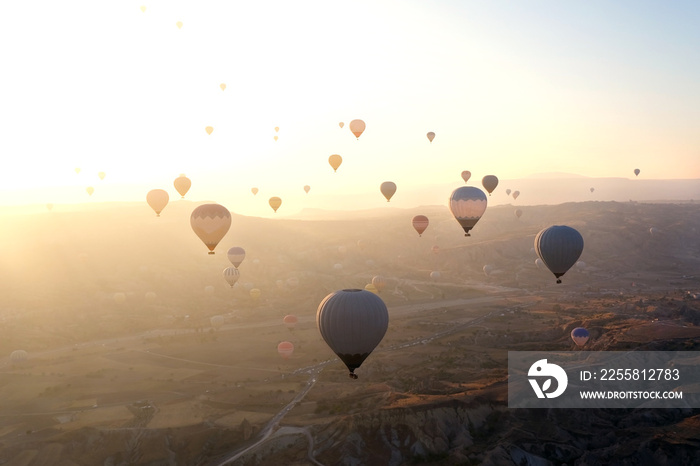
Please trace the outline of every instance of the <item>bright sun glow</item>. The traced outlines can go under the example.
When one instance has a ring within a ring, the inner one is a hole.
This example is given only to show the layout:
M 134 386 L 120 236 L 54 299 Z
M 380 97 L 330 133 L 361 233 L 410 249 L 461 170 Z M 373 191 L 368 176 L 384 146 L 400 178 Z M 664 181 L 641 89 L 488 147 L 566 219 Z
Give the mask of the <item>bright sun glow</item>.
M 432 186 L 458 183 L 461 170 L 470 169 L 477 180 L 488 173 L 512 179 L 540 172 L 568 172 L 588 176 L 633 178 L 632 169 L 641 165 L 647 178 L 700 178 L 697 134 L 700 98 L 694 90 L 700 74 L 696 60 L 688 60 L 688 42 L 698 44 L 698 29 L 674 27 L 686 21 L 681 6 L 661 17 L 651 10 L 641 14 L 633 3 L 612 6 L 512 5 L 507 2 L 371 2 L 192 2 L 106 3 L 84 1 L 69 3 L 43 2 L 40 8 L 19 1 L 2 4 L 0 14 L 9 20 L 0 33 L 4 46 L 0 54 L 3 72 L 0 149 L 6 172 L 0 204 L 141 201 L 148 190 L 161 187 L 177 198 L 172 182 L 182 172 L 194 181 L 188 199 L 220 201 L 238 213 L 273 215 L 265 200 L 278 195 L 292 211 L 307 207 L 369 207 L 365 199 L 378 196 L 378 184 L 391 179 L 398 184 L 396 205 L 416 205 Z M 368 124 L 359 141 L 350 133 L 347 124 L 358 117 Z M 618 27 L 614 20 L 633 11 L 638 27 Z M 327 161 L 331 153 L 343 156 L 343 165 L 335 174 Z M 448 192 L 429 193 L 423 203 L 445 202 Z M 655 40 L 643 31 L 654 23 Z M 431 130 L 437 134 L 432 144 L 425 135 Z M 260 187 L 259 196 L 249 193 L 252 186 Z

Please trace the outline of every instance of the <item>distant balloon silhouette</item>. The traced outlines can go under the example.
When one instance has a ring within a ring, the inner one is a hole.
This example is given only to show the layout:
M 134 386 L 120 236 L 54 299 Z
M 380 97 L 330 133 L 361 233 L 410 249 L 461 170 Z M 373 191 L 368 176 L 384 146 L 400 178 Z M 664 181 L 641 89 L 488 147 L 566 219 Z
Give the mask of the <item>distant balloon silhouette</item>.
M 218 244 L 228 231 L 231 225 L 231 216 L 229 211 L 224 206 L 217 204 L 203 204 L 194 209 L 190 218 L 190 222 L 192 229 L 209 250 L 209 254 L 214 254 L 214 250 Z
M 366 284 L 364 288 L 365 290 L 371 292 L 375 294 L 378 294 L 378 291 L 376 287 L 371 283 L 367 284 Z
M 634 169 L 634 173 L 636 177 L 637 176 L 640 174 L 640 169 L 636 168 L 638 169 Z
M 16 364 L 20 364 L 24 362 L 28 359 L 28 355 L 27 351 L 23 350 L 15 350 L 10 353 L 10 357 L 9 358 L 11 363 Z
M 388 328 L 389 316 L 387 308 L 382 299 L 372 292 L 356 289 L 346 289 L 336 291 L 326 296 L 319 305 L 316 316 L 317 326 L 322 337 L 328 345 L 338 356 L 350 371 L 349 376 L 356 379 L 354 372 L 359 367 L 382 340 Z
M 238 267 L 246 257 L 246 251 L 241 247 L 232 247 L 227 251 L 227 256 L 229 260 L 233 265 L 234 267 L 238 268 Z
M 518 219 L 522 216 L 523 212 L 521 209 L 516 209 L 515 212 L 515 214 Z
M 339 122 L 339 127 L 342 129 L 344 126 L 344 122 Z
M 592 194 L 595 190 L 595 188 L 593 187 L 592 188 L 591 186 L 590 191 Z
M 253 187 L 252 189 L 251 187 L 251 193 L 252 191 L 253 195 L 256 195 L 258 192 L 259 191 L 257 187 Z
M 47 203 L 46 206 L 47 210 L 50 211 L 53 209 L 54 205 L 51 203 Z
M 578 231 L 571 227 L 555 225 L 540 231 L 535 238 L 534 245 L 536 253 L 549 270 L 554 274 L 557 279 L 557 283 L 561 283 L 560 277 L 564 275 L 578 260 L 583 250 L 584 243 L 582 237 Z
M 328 159 L 329 163 L 334 170 L 334 173 L 338 169 L 342 162 L 342 158 L 341 156 L 337 154 L 333 154 Z
M 381 184 L 380 189 L 381 192 L 387 200 L 387 202 L 390 202 L 391 197 L 395 194 L 397 188 L 395 183 L 394 183 L 390 181 L 386 181 Z
M 573 329 L 571 333 L 571 337 L 575 344 L 580 347 L 584 345 L 589 339 L 590 334 L 586 328 L 578 327 Z
M 412 220 L 412 225 L 419 235 L 422 236 L 422 233 L 426 230 L 429 225 L 429 220 L 426 216 L 422 215 L 415 215 Z
M 358 119 L 351 121 L 349 126 L 351 131 L 356 137 L 359 140 L 360 135 L 363 133 L 366 128 L 365 121 Z
M 74 169 L 75 173 L 78 174 L 80 173 L 81 169 L 82 168 L 77 167 L 75 168 Z
M 91 196 L 94 192 L 94 188 L 90 186 L 86 188 L 86 192 Z
M 235 267 L 228 267 L 223 270 L 223 274 L 224 278 L 230 286 L 232 289 L 240 277 L 240 271 Z
M 385 288 L 386 284 L 386 281 L 383 276 L 377 275 L 372 278 L 371 283 L 379 293 Z
M 181 196 L 183 199 L 185 195 L 189 190 L 191 186 L 191 180 L 182 173 L 179 177 L 174 180 L 174 186 L 176 190 Z
M 305 185 L 304 187 L 304 191 L 308 194 L 310 190 L 310 186 L 309 185 Z
M 471 172 L 469 171 L 462 171 L 461 175 L 465 183 L 469 180 L 471 176 Z
M 271 197 L 269 200 L 269 204 L 272 208 L 275 213 L 281 205 L 283 203 L 282 202 L 281 198 L 277 197 Z
M 276 141 L 278 140 L 278 136 L 276 135 L 272 138 Z
M 98 177 L 101 179 L 99 180 L 104 180 L 104 179 L 106 175 L 106 173 L 101 171 L 102 172 L 98 172 Z
M 160 213 L 167 205 L 169 201 L 169 196 L 167 192 L 161 189 L 153 189 L 147 193 L 147 202 L 151 208 L 155 211 L 157 217 L 160 217 Z
M 430 278 L 435 281 L 439 280 L 441 276 L 441 273 L 438 271 L 432 271 L 430 274 Z
M 276 127 L 274 128 L 275 132 L 279 132 L 279 127 Z
M 428 132 L 427 135 L 426 135 L 430 142 L 432 143 L 432 142 L 435 137 L 435 133 L 433 132 Z
M 225 83 L 221 83 L 219 86 L 223 92 L 224 90 L 225 92 L 226 87 L 227 87 Z
M 292 315 L 286 315 L 283 319 L 283 324 L 290 330 L 295 328 L 298 322 L 298 318 L 296 316 Z
M 182 21 L 178 21 L 177 20 L 176 25 L 178 28 L 179 29 L 181 29 L 183 25 L 183 22 Z
M 284 341 L 279 343 L 277 349 L 280 356 L 285 359 L 289 359 L 293 353 L 294 351 L 294 347 L 293 343 L 286 341 Z
M 205 128 L 205 132 L 206 130 L 207 134 L 211 135 L 214 129 L 212 126 L 208 126 L 206 127 Z
M 141 13 L 145 13 L 146 9 L 146 7 L 147 6 L 143 5 L 139 7 L 141 8 L 139 9 L 143 12 Z
M 465 232 L 465 236 L 470 236 L 470 230 L 474 227 L 486 210 L 487 204 L 487 199 L 485 194 L 479 188 L 468 186 L 464 186 L 454 190 L 450 196 L 449 207 L 451 212 Z
M 513 199 L 517 199 L 519 197 L 520 193 L 519 191 L 515 191 L 512 193 Z
M 489 264 L 485 264 L 482 269 L 484 273 L 486 276 L 490 276 L 490 275 L 494 269 L 494 266 Z
M 492 175 L 487 175 L 482 178 L 482 184 L 483 186 L 489 194 L 490 196 L 493 191 L 494 191 L 498 184 L 498 179 L 496 176 Z
M 510 196 L 511 192 L 512 192 L 511 189 L 506 189 L 506 194 Z

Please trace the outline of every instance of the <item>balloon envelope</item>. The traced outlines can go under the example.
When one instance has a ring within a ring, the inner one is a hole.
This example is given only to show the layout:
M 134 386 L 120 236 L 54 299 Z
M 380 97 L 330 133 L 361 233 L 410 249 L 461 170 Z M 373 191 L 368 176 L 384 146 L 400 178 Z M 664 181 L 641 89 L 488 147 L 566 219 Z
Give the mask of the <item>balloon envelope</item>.
M 522 211 L 521 209 L 516 209 L 515 212 L 516 217 L 519 218 L 521 217 L 523 212 Z
M 469 171 L 462 171 L 461 175 L 465 183 L 469 180 L 471 176 L 471 172 Z
M 147 202 L 149 205 L 155 212 L 158 218 L 160 216 L 160 212 L 166 207 L 169 201 L 169 196 L 167 192 L 161 189 L 155 189 L 147 192 Z
M 94 193 L 94 188 L 92 187 L 88 187 L 87 186 L 86 191 L 90 196 Z
M 191 186 L 191 180 L 184 175 L 180 175 L 179 177 L 174 180 L 174 186 L 177 191 L 183 199 L 185 195 L 189 190 Z
M 535 252 L 550 271 L 554 274 L 557 279 L 557 283 L 561 283 L 560 277 L 564 275 L 578 260 L 583 250 L 584 243 L 582 237 L 578 231 L 571 227 L 555 225 L 542 230 L 537 234 L 534 242 Z
M 573 329 L 571 333 L 571 337 L 575 344 L 579 347 L 585 345 L 589 338 L 590 334 L 586 329 L 581 327 L 576 327 L 578 328 Z
M 450 197 L 449 206 L 452 214 L 465 231 L 465 236 L 470 236 L 469 232 L 479 220 L 485 211 L 487 206 L 487 199 L 485 193 L 478 188 L 469 186 L 464 186 L 454 190 Z
M 634 169 L 634 172 L 635 176 L 638 176 L 640 172 L 640 169 L 636 168 L 638 169 Z
M 441 275 L 442 274 L 438 271 L 433 271 L 430 273 L 430 277 L 431 279 L 436 281 L 436 280 L 440 279 Z
M 28 359 L 28 355 L 27 351 L 23 350 L 15 350 L 11 352 L 10 357 L 10 361 L 15 364 L 24 362 Z
M 283 318 L 283 322 L 286 328 L 292 329 L 296 326 L 298 322 L 298 318 L 296 316 L 292 315 L 287 315 Z
M 281 198 L 277 197 L 271 197 L 269 200 L 269 204 L 275 213 L 277 211 L 280 206 L 281 206 L 282 202 Z
M 366 127 L 364 120 L 356 119 L 351 121 L 349 125 L 350 129 L 351 132 L 359 139 L 360 136 L 364 131 Z
M 513 198 L 516 199 L 519 197 L 520 193 L 519 191 L 514 191 L 512 194 Z
M 259 191 L 257 187 L 253 187 L 252 189 L 251 187 L 251 191 L 255 196 Z
M 223 92 L 226 88 L 226 84 L 225 83 L 221 83 L 220 86 L 220 87 Z
M 235 267 L 228 267 L 223 270 L 223 274 L 224 278 L 230 286 L 232 289 L 240 277 L 240 271 Z
M 292 342 L 284 341 L 279 343 L 277 348 L 278 352 L 284 359 L 288 359 L 292 355 L 294 350 L 294 346 Z
M 489 194 L 490 195 L 497 186 L 498 184 L 498 179 L 496 176 L 492 175 L 487 175 L 482 178 L 482 184 L 483 186 Z
M 371 283 L 375 288 L 377 292 L 381 292 L 385 287 L 386 285 L 386 281 L 383 276 L 378 275 L 373 277 Z
M 102 181 L 105 178 L 106 174 L 105 172 L 98 172 L 98 176 Z
M 309 185 L 305 185 L 304 187 L 304 191 L 308 194 L 310 190 L 310 186 Z
M 426 135 L 430 142 L 432 142 L 435 136 L 435 133 L 433 132 L 428 132 L 427 135 Z
M 342 129 L 344 126 L 344 122 L 339 122 L 339 127 Z
M 334 173 L 338 169 L 342 162 L 342 158 L 341 156 L 337 154 L 333 154 L 328 159 L 329 163 L 334 170 Z
M 246 254 L 245 250 L 241 247 L 233 247 L 228 250 L 227 254 L 228 258 L 233 265 L 236 269 L 242 262 L 245 258 Z
M 426 230 L 429 225 L 429 220 L 426 216 L 422 215 L 415 215 L 412 220 L 412 224 L 414 228 L 420 236 Z
M 215 248 L 228 231 L 231 225 L 231 217 L 230 213 L 224 206 L 217 204 L 203 204 L 194 209 L 190 218 L 190 223 L 192 228 L 195 233 L 209 249 L 209 254 L 214 254 Z
M 208 126 L 204 128 L 206 129 L 204 130 L 208 133 L 207 134 L 211 135 L 213 131 L 213 127 L 212 126 Z
M 350 376 L 356 378 L 353 371 L 358 368 L 382 340 L 388 328 L 389 317 L 387 308 L 382 299 L 370 291 L 355 289 L 346 289 L 336 291 L 326 296 L 319 305 L 316 316 L 317 326 L 323 338 L 328 345 L 346 365 L 350 372 Z
M 512 189 L 506 189 L 506 194 L 509 195 L 510 195 L 512 191 L 510 190 Z
M 380 186 L 380 190 L 381 192 L 387 200 L 387 202 L 389 202 L 392 196 L 393 196 L 397 189 L 396 184 L 390 181 L 385 181 L 387 182 L 383 182 Z

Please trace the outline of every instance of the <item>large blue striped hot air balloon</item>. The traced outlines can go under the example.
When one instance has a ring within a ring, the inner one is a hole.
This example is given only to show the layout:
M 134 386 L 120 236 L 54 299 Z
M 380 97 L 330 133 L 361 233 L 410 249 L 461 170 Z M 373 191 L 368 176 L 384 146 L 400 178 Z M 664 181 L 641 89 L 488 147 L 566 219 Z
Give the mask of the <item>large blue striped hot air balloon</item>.
M 449 207 L 452 214 L 465 231 L 465 236 L 470 236 L 469 231 L 474 227 L 485 211 L 487 206 L 487 198 L 483 191 L 478 188 L 469 186 L 463 186 L 454 190 L 450 196 Z
M 589 338 L 589 331 L 582 327 L 578 327 L 573 329 L 571 333 L 571 337 L 575 344 L 579 347 L 585 345 Z
M 388 328 L 388 310 L 382 299 L 372 292 L 358 289 L 346 289 L 336 291 L 325 297 L 318 307 L 316 318 L 318 328 L 323 338 L 329 346 L 345 364 L 350 372 L 349 376 L 356 379 L 354 372 L 382 340 Z
M 578 260 L 583 250 L 584 243 L 581 234 L 576 230 L 568 226 L 563 226 L 555 225 L 541 231 L 536 235 L 534 243 L 535 252 L 550 271 L 554 274 L 557 279 L 557 283 L 561 283 L 560 277 L 564 275 Z

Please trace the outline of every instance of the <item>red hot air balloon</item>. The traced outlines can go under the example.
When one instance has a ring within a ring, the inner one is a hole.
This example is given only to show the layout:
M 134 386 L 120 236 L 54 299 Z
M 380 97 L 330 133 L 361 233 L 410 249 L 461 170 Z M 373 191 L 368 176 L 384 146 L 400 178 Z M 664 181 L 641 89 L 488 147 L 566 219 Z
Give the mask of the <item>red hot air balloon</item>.
M 419 236 L 422 236 L 422 234 L 427 228 L 429 224 L 429 220 L 426 216 L 422 215 L 415 215 L 412 220 L 412 224 L 415 230 L 418 232 Z

